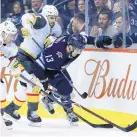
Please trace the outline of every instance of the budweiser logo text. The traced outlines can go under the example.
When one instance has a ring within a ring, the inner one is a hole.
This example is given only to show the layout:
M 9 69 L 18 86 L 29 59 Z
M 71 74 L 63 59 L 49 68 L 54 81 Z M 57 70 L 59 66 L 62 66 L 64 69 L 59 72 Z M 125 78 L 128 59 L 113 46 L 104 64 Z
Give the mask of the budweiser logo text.
M 113 78 L 114 74 L 110 73 L 111 68 L 109 60 L 104 60 L 103 62 L 94 60 L 93 59 L 89 59 L 85 64 L 85 73 L 89 76 L 91 77 L 91 82 L 88 91 L 88 96 L 91 97 L 95 97 L 96 99 L 100 99 L 104 97 L 105 96 L 114 98 L 118 98 L 130 100 L 135 100 L 137 96 L 137 81 L 129 79 L 129 78 L 131 71 L 131 64 L 128 65 L 127 68 L 125 68 L 123 69 L 127 71 L 123 71 L 124 75 L 124 77 Z M 95 67 L 90 69 L 91 70 L 87 69 L 89 65 L 91 66 L 94 64 Z M 123 74 L 122 75 L 123 77 Z

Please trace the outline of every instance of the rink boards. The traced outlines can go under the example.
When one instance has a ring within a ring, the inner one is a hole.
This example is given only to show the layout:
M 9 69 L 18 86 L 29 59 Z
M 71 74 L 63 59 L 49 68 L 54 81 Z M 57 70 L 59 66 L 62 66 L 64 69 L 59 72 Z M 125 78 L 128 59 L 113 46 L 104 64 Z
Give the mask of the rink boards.
M 74 86 L 77 88 L 80 93 L 87 92 L 89 97 L 86 99 L 82 99 L 78 96 L 76 92 L 74 91 L 75 96 L 74 100 L 79 103 L 101 115 L 117 124 L 123 126 L 127 126 L 127 124 L 130 124 L 137 120 L 137 106 L 136 108 L 137 100 L 137 63 L 136 58 L 137 60 L 137 51 L 132 49 L 128 50 L 122 49 L 114 50 L 116 49 L 110 50 L 105 50 L 87 48 L 77 60 L 68 67 L 68 71 L 69 71 L 73 81 Z M 40 104 L 39 107 L 39 113 L 42 117 L 55 118 L 66 118 L 62 108 L 57 105 L 55 107 L 57 112 L 53 115 L 49 115 Z M 12 93 L 13 89 L 16 90 L 16 82 L 14 78 L 8 74 L 4 76 L 7 81 L 8 92 L 10 90 L 8 97 L 10 101 L 13 97 Z M 75 111 L 94 123 L 104 123 L 102 121 L 91 115 L 90 115 L 82 110 L 75 107 Z M 22 115 L 26 115 L 26 105 L 25 103 L 19 111 Z

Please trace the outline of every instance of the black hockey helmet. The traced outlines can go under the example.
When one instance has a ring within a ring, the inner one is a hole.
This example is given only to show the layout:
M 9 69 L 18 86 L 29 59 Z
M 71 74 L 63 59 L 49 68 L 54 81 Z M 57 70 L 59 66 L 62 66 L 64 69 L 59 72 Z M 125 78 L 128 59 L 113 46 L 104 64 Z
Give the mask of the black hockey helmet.
M 86 41 L 86 37 L 83 36 L 79 34 L 79 35 L 74 34 L 70 36 L 69 35 L 68 42 L 67 41 L 68 45 L 72 45 L 72 46 L 75 50 L 77 48 L 83 50 L 84 49 L 87 42 Z

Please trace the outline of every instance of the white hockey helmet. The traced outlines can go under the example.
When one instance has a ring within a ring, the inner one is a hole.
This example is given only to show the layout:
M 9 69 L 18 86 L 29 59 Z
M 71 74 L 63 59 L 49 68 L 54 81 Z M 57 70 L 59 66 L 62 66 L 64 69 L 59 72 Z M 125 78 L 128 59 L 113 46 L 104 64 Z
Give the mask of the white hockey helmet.
M 51 5 L 45 5 L 42 10 L 42 14 L 44 17 L 51 16 L 58 16 L 59 13 L 58 12 L 57 8 L 55 6 Z
M 5 42 L 10 34 L 10 38 L 11 36 L 13 41 L 14 40 L 16 39 L 18 30 L 17 29 L 15 25 L 10 21 L 5 21 L 1 23 L 0 26 L 0 34 L 3 38 L 3 39 Z
M 5 32 L 5 35 L 9 36 L 7 35 L 12 34 L 13 35 L 17 34 L 17 29 L 15 25 L 10 21 L 5 21 L 0 24 L 1 28 L 0 26 L 1 32 Z

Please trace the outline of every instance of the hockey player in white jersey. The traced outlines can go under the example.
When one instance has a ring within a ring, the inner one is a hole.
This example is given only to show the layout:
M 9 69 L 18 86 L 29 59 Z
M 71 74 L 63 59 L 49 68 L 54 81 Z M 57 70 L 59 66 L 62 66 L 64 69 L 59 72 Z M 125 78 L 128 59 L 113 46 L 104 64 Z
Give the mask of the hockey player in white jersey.
M 61 35 L 62 31 L 60 26 L 58 30 L 58 25 L 56 25 L 56 19 L 58 15 L 58 12 L 55 6 L 50 5 L 46 5 L 43 9 L 41 14 L 38 16 L 33 15 L 35 14 L 30 14 L 24 15 L 22 19 L 24 28 L 22 30 L 23 34 L 25 38 L 23 43 L 21 44 L 18 55 L 17 60 L 22 64 L 29 74 L 32 74 L 27 78 L 29 79 L 38 85 L 37 80 L 35 76 L 33 76 L 33 63 L 40 53 L 45 47 L 43 46 L 46 45 L 46 46 L 50 43 L 48 42 L 52 42 L 52 39 L 48 39 L 48 41 L 46 38 L 48 34 L 48 33 L 57 37 Z M 21 102 L 24 102 L 26 99 L 25 95 L 27 95 L 28 109 L 27 118 L 32 122 L 28 124 L 34 126 L 40 126 L 41 119 L 38 115 L 36 111 L 38 109 L 39 95 L 39 94 L 34 93 L 34 88 L 30 86 L 29 87 L 27 86 L 29 85 L 22 81 L 20 81 L 20 88 L 22 89 L 22 93 L 15 93 L 18 94 L 18 99 L 15 98 L 16 101 L 11 102 L 9 106 L 6 108 L 6 112 L 12 117 L 17 120 L 19 118 L 15 116 L 14 117 L 13 111 L 18 110 L 21 106 L 22 103 L 21 103 L 17 101 L 21 100 Z M 45 24 L 44 23 L 44 22 L 42 24 L 42 20 L 47 22 L 46 26 L 40 26 Z M 44 29 L 46 31 L 47 28 L 47 33 L 44 33 Z M 30 91 L 25 94 L 26 92 L 24 91 Z M 44 36 L 46 40 L 44 42 Z M 41 34 L 45 34 L 46 35 L 42 35 L 41 37 Z M 34 20 L 35 18 L 35 22 L 33 22 Z M 45 18 L 45 19 L 43 18 L 44 16 Z M 29 75 L 25 76 L 26 77 Z M 48 23 L 49 21 L 49 25 Z
M 21 74 L 28 78 L 28 79 L 32 81 L 37 85 L 42 86 L 42 85 L 36 78 L 33 74 L 33 62 L 34 62 L 45 47 L 44 46 L 44 42 L 46 38 L 50 33 L 50 27 L 47 18 L 44 13 L 45 13 L 43 8 L 43 10 L 42 13 L 36 15 L 32 13 L 28 13 L 23 15 L 22 18 L 22 24 L 23 28 L 21 30 L 24 37 L 24 41 L 21 44 L 19 48 L 15 63 L 16 64 L 12 64 L 12 68 L 13 70 L 20 65 L 26 70 L 21 73 Z M 21 79 L 20 78 L 20 82 L 22 89 L 22 93 L 19 93 L 18 100 L 22 100 L 22 96 L 26 96 L 26 92 L 24 91 L 27 91 L 28 110 L 27 117 L 29 121 L 39 123 L 41 122 L 41 118 L 38 115 L 36 111 L 38 108 L 39 97 L 38 94 L 33 93 L 34 89 L 34 88 L 25 81 Z M 9 114 L 11 116 L 16 119 L 17 118 L 13 117 L 13 108 L 15 109 L 19 109 L 19 105 L 17 108 L 17 104 L 15 102 L 11 102 L 7 108 L 6 107 L 5 112 Z M 25 100 L 26 98 L 26 97 L 23 99 Z
M 50 34 L 55 37 L 59 37 L 62 33 L 62 31 L 61 26 L 57 23 L 58 13 L 59 15 L 58 11 L 55 6 L 51 5 L 45 5 L 43 9 L 44 13 L 43 14 L 47 17 L 50 27 Z
M 43 14 L 47 17 L 50 27 L 50 34 L 46 39 L 44 43 L 45 47 L 47 47 L 56 40 L 56 38 L 60 37 L 62 34 L 62 29 L 60 25 L 58 24 L 57 19 L 59 14 L 57 8 L 55 6 L 51 5 L 45 5 L 43 8 L 44 13 Z
M 11 61 L 16 55 L 18 51 L 18 50 L 17 46 L 12 42 L 16 39 L 17 33 L 17 29 L 13 23 L 9 21 L 6 21 L 0 24 L 0 73 L 3 67 L 5 67 L 9 66 L 9 65 Z M 3 80 L 1 76 L 0 81 L 0 110 L 3 117 L 4 111 L 4 110 L 7 104 L 6 99 L 7 93 L 5 85 Z M 4 118 L 3 118 L 6 125 L 8 129 L 11 129 L 12 127 L 12 121 L 8 120 Z

